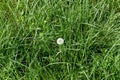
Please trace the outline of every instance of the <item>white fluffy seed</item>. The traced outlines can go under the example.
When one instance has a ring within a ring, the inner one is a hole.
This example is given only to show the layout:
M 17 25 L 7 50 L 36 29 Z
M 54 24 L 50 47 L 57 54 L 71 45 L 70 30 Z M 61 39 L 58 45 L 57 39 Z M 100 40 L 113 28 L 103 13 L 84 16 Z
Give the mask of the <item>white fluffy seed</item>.
M 64 43 L 64 39 L 62 38 L 58 38 L 57 40 L 57 44 L 62 45 Z

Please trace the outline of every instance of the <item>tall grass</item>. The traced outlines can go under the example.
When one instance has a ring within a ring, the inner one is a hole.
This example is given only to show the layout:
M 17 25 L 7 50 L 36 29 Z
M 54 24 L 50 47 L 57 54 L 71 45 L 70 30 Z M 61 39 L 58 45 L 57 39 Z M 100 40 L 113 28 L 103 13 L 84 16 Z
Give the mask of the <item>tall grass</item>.
M 120 78 L 120 20 L 120 0 L 1 0 L 0 3 L 0 79 L 3 80 L 61 80 L 119 80 Z M 60 37 L 64 38 L 65 42 L 63 45 L 59 46 L 55 41 Z M 61 46 L 61 52 L 58 51 Z

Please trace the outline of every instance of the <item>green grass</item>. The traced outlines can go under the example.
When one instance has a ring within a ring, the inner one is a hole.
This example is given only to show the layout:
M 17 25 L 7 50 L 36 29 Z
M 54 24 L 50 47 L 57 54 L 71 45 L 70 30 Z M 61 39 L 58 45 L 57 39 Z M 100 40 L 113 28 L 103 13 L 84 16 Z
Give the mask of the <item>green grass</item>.
M 119 80 L 120 78 L 120 0 L 0 0 L 0 80 Z M 64 38 L 65 42 L 63 45 L 59 46 L 55 41 L 60 37 Z M 62 52 L 59 53 L 60 47 Z

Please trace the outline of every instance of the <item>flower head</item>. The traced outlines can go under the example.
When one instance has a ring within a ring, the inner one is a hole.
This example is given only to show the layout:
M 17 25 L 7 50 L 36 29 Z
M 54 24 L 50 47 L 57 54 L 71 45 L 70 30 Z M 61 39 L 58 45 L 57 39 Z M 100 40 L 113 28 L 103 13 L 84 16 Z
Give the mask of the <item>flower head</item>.
M 64 39 L 62 38 L 58 38 L 57 40 L 57 44 L 62 45 L 64 43 Z

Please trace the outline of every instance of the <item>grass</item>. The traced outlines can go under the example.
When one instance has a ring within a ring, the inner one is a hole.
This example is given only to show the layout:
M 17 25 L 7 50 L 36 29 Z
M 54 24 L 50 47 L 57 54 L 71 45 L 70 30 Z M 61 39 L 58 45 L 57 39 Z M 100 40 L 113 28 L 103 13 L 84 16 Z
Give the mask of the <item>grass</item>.
M 119 80 L 120 78 L 120 20 L 120 0 L 0 0 L 0 80 Z M 64 38 L 65 42 L 63 45 L 59 46 L 55 41 L 60 37 Z M 58 51 L 61 49 L 61 52 Z

